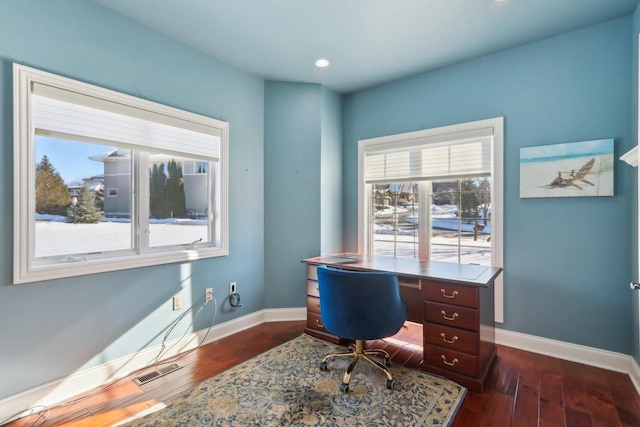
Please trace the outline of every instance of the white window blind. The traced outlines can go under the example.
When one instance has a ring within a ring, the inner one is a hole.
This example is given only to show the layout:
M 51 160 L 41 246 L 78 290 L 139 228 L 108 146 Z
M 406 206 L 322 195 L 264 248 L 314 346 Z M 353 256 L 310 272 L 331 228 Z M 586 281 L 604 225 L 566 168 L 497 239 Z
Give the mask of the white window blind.
M 167 153 L 182 156 L 189 156 L 214 161 L 220 158 L 221 133 L 219 129 L 195 122 L 151 111 L 42 84 L 33 83 L 32 105 L 35 131 L 39 134 L 59 134 L 69 138 L 80 137 L 99 143 L 114 143 L 136 150 Z
M 484 130 L 473 135 L 459 135 L 467 138 L 442 141 L 437 138 L 410 140 L 402 144 L 395 144 L 395 148 L 390 148 L 389 144 L 373 145 L 367 148 L 365 155 L 365 174 L 364 178 L 366 183 L 398 181 L 412 181 L 446 179 L 485 176 L 491 176 L 492 152 L 492 136 Z

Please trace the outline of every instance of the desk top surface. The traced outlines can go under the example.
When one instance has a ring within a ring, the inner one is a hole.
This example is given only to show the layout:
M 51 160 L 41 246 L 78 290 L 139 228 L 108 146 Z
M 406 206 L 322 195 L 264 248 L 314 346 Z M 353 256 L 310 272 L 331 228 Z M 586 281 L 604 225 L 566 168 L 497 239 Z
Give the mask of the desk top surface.
M 320 256 L 301 260 L 307 264 L 340 267 L 357 270 L 382 271 L 393 271 L 400 275 L 421 278 L 454 282 L 484 286 L 488 286 L 501 272 L 503 268 L 469 264 L 462 264 L 433 261 L 421 261 L 414 259 L 367 255 L 362 255 L 350 253 L 339 253 Z

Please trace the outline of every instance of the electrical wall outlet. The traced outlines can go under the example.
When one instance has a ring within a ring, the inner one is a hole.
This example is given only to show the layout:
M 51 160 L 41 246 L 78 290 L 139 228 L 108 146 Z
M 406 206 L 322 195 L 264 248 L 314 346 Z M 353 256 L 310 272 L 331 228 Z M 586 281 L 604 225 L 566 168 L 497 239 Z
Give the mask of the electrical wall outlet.
M 237 293 L 237 283 L 235 282 L 230 282 L 229 287 L 229 293 L 232 294 Z
M 173 298 L 173 311 L 182 309 L 183 303 L 183 296 L 181 295 L 175 295 Z
M 205 303 L 210 301 L 213 300 L 214 293 L 212 288 L 206 288 L 205 291 Z

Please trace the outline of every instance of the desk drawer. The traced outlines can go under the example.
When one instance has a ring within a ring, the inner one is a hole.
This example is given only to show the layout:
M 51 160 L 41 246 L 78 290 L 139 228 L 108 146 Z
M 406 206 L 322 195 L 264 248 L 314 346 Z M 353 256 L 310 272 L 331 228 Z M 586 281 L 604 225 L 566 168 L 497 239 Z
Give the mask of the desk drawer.
M 457 328 L 461 328 L 477 332 L 479 328 L 479 318 L 477 309 L 468 308 L 425 301 L 424 306 L 424 318 L 426 322 L 436 323 Z
M 317 275 L 317 267 L 318 266 L 314 265 L 307 264 L 307 279 L 316 281 L 318 280 Z
M 312 312 L 307 312 L 307 327 L 311 329 L 320 330 L 318 331 L 328 332 L 326 328 L 323 326 L 321 316 L 320 314 Z
M 432 301 L 464 306 L 474 308 L 478 308 L 478 290 L 472 287 L 452 284 L 441 282 L 435 282 L 427 281 L 425 288 L 425 299 Z
M 431 323 L 423 324 L 425 347 L 431 344 L 454 350 L 473 354 L 477 355 L 479 350 L 478 345 L 478 333 L 437 324 Z
M 479 373 L 479 358 L 469 354 L 447 349 L 437 346 L 429 346 L 424 349 L 425 362 L 430 365 L 446 370 L 455 372 L 472 377 L 478 377 Z
M 320 314 L 321 313 L 320 304 L 320 299 L 316 297 L 308 296 L 307 299 L 307 310 L 311 312 Z
M 319 285 L 317 281 L 307 280 L 307 295 L 310 296 L 319 297 Z

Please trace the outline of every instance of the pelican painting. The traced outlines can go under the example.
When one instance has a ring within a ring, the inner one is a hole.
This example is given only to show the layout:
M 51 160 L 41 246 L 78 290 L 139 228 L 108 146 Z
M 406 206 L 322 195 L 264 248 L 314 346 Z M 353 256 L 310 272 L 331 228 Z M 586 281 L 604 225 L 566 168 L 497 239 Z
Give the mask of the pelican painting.
M 547 197 L 613 196 L 613 139 L 598 140 L 542 146 L 520 148 L 520 194 L 521 198 Z

